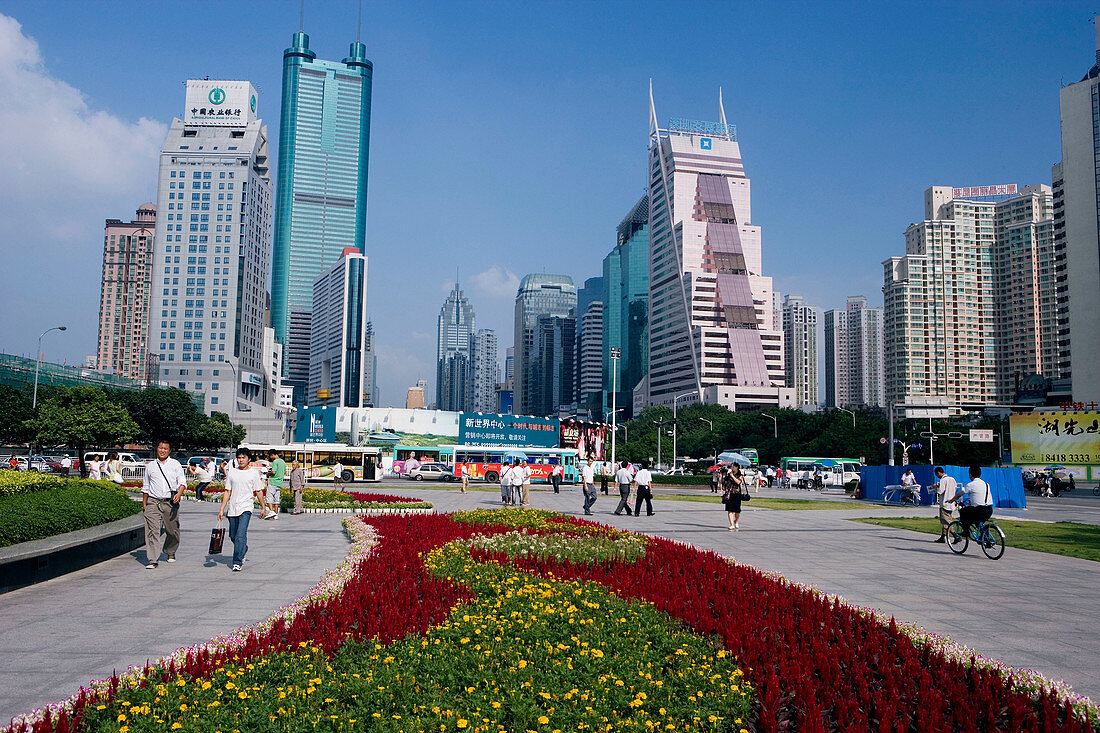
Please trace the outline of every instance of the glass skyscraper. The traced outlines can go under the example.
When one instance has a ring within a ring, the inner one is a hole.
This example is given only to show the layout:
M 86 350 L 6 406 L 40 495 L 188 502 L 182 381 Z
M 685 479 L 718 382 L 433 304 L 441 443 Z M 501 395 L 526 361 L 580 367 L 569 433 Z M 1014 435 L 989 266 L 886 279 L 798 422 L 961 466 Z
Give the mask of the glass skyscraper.
M 611 348 L 619 348 L 621 352 L 618 366 L 616 407 L 624 410 L 619 416 L 620 421 L 633 416 L 633 390 L 647 373 L 648 335 L 649 249 L 649 196 L 643 196 L 618 226 L 616 246 L 603 260 L 604 313 L 603 322 L 603 375 L 604 411 L 611 410 L 611 392 L 613 388 Z
M 309 370 L 310 319 L 314 280 L 335 264 L 346 247 L 364 248 L 371 97 L 373 66 L 365 55 L 365 45 L 358 41 L 351 44 L 350 55 L 341 62 L 318 60 L 309 47 L 309 35 L 298 31 L 284 53 L 272 268 L 271 324 L 284 348 L 285 384 L 294 387 L 296 405 L 303 402 Z
M 450 292 L 441 309 L 437 322 L 437 345 L 436 408 L 441 410 L 458 411 L 466 410 L 472 366 L 472 348 L 475 331 L 475 317 L 474 310 L 456 282 L 454 289 Z
M 529 274 L 522 280 L 515 303 L 515 367 L 514 413 L 521 415 L 544 416 L 556 411 L 559 406 L 572 400 L 573 390 L 577 292 L 570 276 L 545 274 Z

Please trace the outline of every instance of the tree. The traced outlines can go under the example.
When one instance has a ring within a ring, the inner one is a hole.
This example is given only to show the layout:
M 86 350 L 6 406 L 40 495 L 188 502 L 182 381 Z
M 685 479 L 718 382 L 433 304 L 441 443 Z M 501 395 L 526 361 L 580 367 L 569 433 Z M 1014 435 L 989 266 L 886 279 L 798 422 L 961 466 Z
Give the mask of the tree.
M 205 417 L 200 421 L 196 430 L 192 447 L 203 451 L 216 452 L 225 447 L 234 447 L 240 445 L 245 439 L 246 431 L 243 426 L 233 424 L 226 413 L 215 412 L 209 417 Z
M 26 422 L 26 427 L 31 430 L 40 444 L 72 446 L 77 450 L 78 456 L 83 457 L 86 447 L 107 447 L 118 446 L 132 440 L 139 430 L 138 426 L 122 406 L 109 400 L 103 390 L 96 387 L 82 386 L 57 390 L 55 395 L 40 405 L 37 417 Z M 87 476 L 86 463 L 81 459 L 80 464 L 82 476 Z
M 151 388 L 140 391 L 116 391 L 115 395 L 125 407 L 138 426 L 136 438 L 139 442 L 150 444 L 167 439 L 174 449 L 181 450 L 194 447 L 200 442 L 198 434 L 199 427 L 206 419 L 202 412 L 195 404 L 188 392 L 175 388 Z
M 0 385 L 0 444 L 20 444 L 30 441 L 33 437 L 33 432 L 24 424 L 31 416 L 31 400 L 26 393 L 7 385 Z

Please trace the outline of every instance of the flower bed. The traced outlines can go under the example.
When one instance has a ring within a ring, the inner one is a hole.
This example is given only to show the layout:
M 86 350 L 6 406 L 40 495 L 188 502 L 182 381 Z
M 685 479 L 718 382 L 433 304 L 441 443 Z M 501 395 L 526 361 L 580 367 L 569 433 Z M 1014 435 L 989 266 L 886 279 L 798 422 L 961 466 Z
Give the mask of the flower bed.
M 1013 672 L 961 657 L 926 639 L 917 644 L 898 626 L 811 590 L 694 548 L 659 539 L 640 539 L 616 530 L 541 511 L 505 510 L 347 521 L 365 537 L 380 538 L 370 553 L 350 559 L 327 592 L 293 605 L 293 610 L 201 648 L 181 650 L 170 660 L 79 693 L 60 719 L 52 715 L 15 730 L 159 731 L 164 730 L 518 730 L 591 729 L 804 731 L 859 730 L 905 731 L 1092 730 L 1097 708 L 1081 702 L 1076 710 L 1052 689 L 1022 690 Z
M 306 488 L 303 492 L 303 506 L 306 512 L 339 512 L 367 514 L 406 513 L 431 512 L 433 505 L 419 499 L 381 494 L 350 491 L 346 492 L 315 488 Z M 284 511 L 291 511 L 294 506 L 294 493 L 284 486 L 281 493 L 280 508 Z

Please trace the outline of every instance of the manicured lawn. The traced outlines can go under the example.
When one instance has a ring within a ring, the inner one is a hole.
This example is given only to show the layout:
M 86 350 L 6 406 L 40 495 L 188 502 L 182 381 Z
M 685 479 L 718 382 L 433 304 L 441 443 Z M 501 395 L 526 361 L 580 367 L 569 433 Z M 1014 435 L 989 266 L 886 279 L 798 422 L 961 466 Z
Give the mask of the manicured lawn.
M 743 502 L 743 507 L 755 507 L 782 510 L 845 510 L 859 508 L 860 504 L 851 502 L 811 500 L 807 499 L 770 498 L 754 496 L 751 501 Z M 653 499 L 672 501 L 688 501 L 721 504 L 720 495 L 714 494 L 700 496 L 696 495 L 677 495 L 655 494 Z
M 1100 526 L 1069 522 L 1047 523 L 1001 519 L 995 517 L 995 523 L 1006 533 L 1006 546 L 1092 560 L 1100 562 Z M 940 524 L 937 518 L 863 518 L 851 520 L 872 524 L 933 534 L 940 534 Z

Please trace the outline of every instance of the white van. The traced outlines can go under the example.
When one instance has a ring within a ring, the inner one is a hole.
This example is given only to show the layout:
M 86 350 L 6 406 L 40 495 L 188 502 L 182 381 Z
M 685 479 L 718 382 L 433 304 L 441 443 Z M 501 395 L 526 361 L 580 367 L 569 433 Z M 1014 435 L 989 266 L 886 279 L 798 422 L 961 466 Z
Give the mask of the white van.
M 138 458 L 135 453 L 127 452 L 118 452 L 123 479 L 128 480 L 140 479 L 143 477 L 145 461 Z M 94 459 L 102 463 L 106 461 L 106 457 L 110 451 L 92 451 L 84 454 L 83 460 L 85 466 L 90 461 Z

